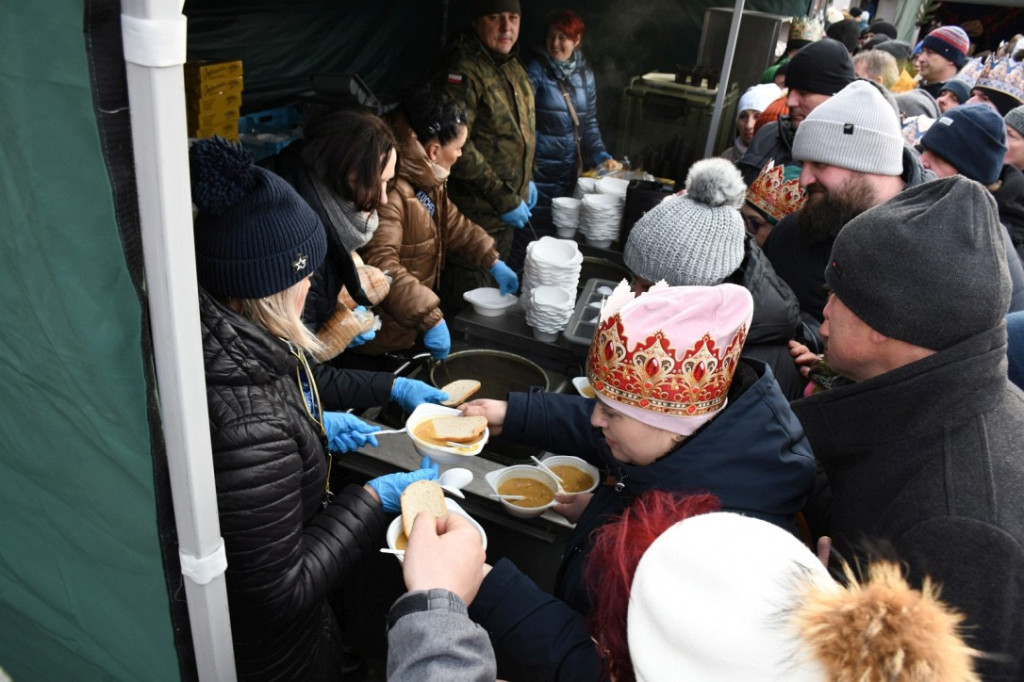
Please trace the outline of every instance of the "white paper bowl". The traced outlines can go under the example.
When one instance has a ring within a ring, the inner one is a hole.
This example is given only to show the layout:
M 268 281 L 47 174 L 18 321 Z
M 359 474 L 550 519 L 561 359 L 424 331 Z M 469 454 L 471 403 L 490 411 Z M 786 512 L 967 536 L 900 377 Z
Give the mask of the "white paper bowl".
M 585 472 L 591 476 L 593 482 L 591 486 L 583 490 L 570 492 L 561 490 L 564 494 L 581 494 L 591 492 L 596 488 L 599 482 L 599 470 L 593 465 L 578 457 L 557 455 L 552 455 L 542 459 L 542 461 L 547 467 L 562 466 L 572 466 Z
M 577 231 L 577 227 L 560 227 L 556 226 L 556 233 L 559 238 L 568 239 L 573 239 Z
M 588 237 L 586 240 L 587 244 L 596 248 L 601 248 L 606 249 L 610 247 L 613 241 L 612 239 L 592 239 Z
M 442 416 L 456 416 L 461 414 L 460 410 L 430 403 L 423 403 L 414 410 L 405 423 L 407 434 L 412 441 L 415 449 L 422 456 L 429 456 L 438 463 L 449 464 L 463 461 L 467 458 L 479 454 L 489 439 L 489 429 L 485 429 L 480 439 L 464 447 L 440 446 L 432 444 L 417 438 L 414 432 L 416 426 L 429 419 Z
M 531 303 L 533 307 L 542 308 L 550 308 L 556 311 L 559 311 L 567 309 L 571 310 L 574 306 L 574 293 L 567 288 L 550 285 L 541 285 L 532 289 L 531 294 Z
M 595 398 L 595 393 L 586 376 L 572 378 L 572 382 L 578 393 L 585 398 Z
M 466 291 L 463 295 L 464 299 L 471 304 L 475 312 L 483 316 L 496 317 L 503 315 L 507 309 L 513 306 L 518 302 L 518 298 L 511 294 L 503 296 L 498 288 L 488 287 L 482 287 Z
M 450 513 L 456 513 L 467 519 L 477 530 L 481 537 L 482 544 L 485 552 L 487 548 L 487 537 L 486 533 L 480 524 L 470 516 L 452 499 L 445 497 L 445 503 Z M 399 514 L 389 525 L 386 534 L 386 540 L 388 548 L 392 549 L 396 549 L 396 545 L 397 539 L 402 532 L 402 518 Z M 400 562 L 404 561 L 403 555 L 395 555 Z
M 545 236 L 529 245 L 527 257 L 536 264 L 542 266 L 552 266 L 562 269 L 582 262 L 582 257 L 577 244 L 573 241 Z
M 485 479 L 489 484 L 494 492 L 498 494 L 498 489 L 502 482 L 511 478 L 530 478 L 540 481 L 551 489 L 553 493 L 558 491 L 557 481 L 549 474 L 538 467 L 531 465 L 514 465 L 493 471 L 485 475 Z M 557 503 L 554 499 L 549 503 L 539 507 L 521 507 L 500 499 L 500 503 L 510 515 L 520 518 L 530 518 L 538 516 Z

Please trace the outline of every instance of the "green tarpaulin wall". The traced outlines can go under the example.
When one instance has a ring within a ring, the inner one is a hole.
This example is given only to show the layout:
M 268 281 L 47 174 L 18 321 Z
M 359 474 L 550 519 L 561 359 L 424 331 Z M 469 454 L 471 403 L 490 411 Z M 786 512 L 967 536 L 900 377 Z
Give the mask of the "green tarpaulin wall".
M 137 233 L 125 227 L 135 216 L 130 139 L 99 134 L 99 119 L 127 119 L 127 105 L 106 105 L 90 72 L 85 8 L 102 5 L 116 29 L 117 1 L 56 2 L 4 0 L 0 7 L 0 267 L 0 501 L 0 666 L 16 680 L 167 680 L 194 677 L 183 598 L 175 570 L 176 550 L 169 514 L 159 421 L 152 418 L 155 392 L 146 388 L 152 373 L 145 305 L 135 286 L 140 284 Z M 307 87 L 311 70 L 359 72 L 377 92 L 385 92 L 424 73 L 439 49 L 441 30 L 465 26 L 464 2 L 383 0 L 379 3 L 193 0 L 184 9 L 190 20 L 190 55 L 240 57 L 246 62 L 246 89 L 254 110 L 278 105 Z M 573 6 L 587 18 L 590 53 L 606 92 L 619 92 L 630 76 L 694 60 L 705 8 L 732 3 L 700 1 L 557 3 L 547 0 L 527 5 L 523 40 L 539 37 L 542 14 L 557 6 Z M 747 2 L 748 9 L 783 14 L 801 13 L 806 1 Z M 107 75 L 123 79 L 123 65 L 109 66 Z M 121 50 L 115 29 L 111 46 L 116 55 Z M 614 99 L 605 118 L 614 121 Z
M 180 678 L 158 538 L 141 329 L 142 307 L 131 282 L 117 228 L 111 186 L 101 153 L 86 57 L 81 2 L 10 2 L 0 8 L 0 121 L 4 122 L 0 151 L 0 310 L 0 477 L 0 665 L 16 680 L 167 680 Z

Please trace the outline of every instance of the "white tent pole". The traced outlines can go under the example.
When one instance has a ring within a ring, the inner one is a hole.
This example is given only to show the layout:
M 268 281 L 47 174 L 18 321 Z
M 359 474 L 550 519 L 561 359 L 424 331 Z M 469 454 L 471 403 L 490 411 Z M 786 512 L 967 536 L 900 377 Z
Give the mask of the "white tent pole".
M 729 90 L 729 82 L 734 55 L 738 38 L 738 33 L 743 10 L 746 0 L 736 0 L 734 7 L 717 93 L 703 158 L 711 157 L 714 152 L 714 147 L 721 121 L 725 98 Z
M 209 432 L 195 270 L 182 65 L 186 54 L 186 20 L 182 12 L 183 0 L 122 0 L 122 37 L 126 66 L 147 290 L 151 315 L 156 371 L 181 562 L 199 679 L 231 682 L 236 679 L 224 573 L 226 562 L 220 533 Z

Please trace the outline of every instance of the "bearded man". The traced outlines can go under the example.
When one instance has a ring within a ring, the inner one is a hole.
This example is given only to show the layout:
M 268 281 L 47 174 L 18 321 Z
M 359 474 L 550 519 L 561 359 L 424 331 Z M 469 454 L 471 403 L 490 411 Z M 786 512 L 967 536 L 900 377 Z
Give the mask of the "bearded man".
M 904 145 L 896 112 L 873 85 L 865 81 L 855 81 L 808 114 L 796 132 L 793 147 L 793 158 L 803 163 L 799 182 L 808 192 L 808 199 L 799 211 L 782 219 L 768 237 L 763 247 L 776 272 L 796 293 L 805 321 L 815 329 L 822 320 L 826 297 L 824 275 L 835 237 L 847 222 L 864 211 L 885 202 L 905 188 L 935 178 L 921 164 L 914 152 Z

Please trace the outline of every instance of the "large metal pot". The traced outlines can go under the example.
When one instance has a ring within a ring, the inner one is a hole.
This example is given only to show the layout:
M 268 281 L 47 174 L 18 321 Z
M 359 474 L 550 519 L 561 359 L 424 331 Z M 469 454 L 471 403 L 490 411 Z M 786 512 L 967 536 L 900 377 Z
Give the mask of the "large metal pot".
M 481 382 L 481 389 L 472 397 L 505 400 L 508 392 L 524 392 L 539 388 L 546 391 L 550 388 L 548 377 L 544 370 L 532 361 L 518 355 L 503 351 L 484 349 L 472 349 L 451 353 L 445 361 L 432 363 L 429 376 L 431 384 L 437 387 L 441 387 L 452 381 L 463 379 L 474 379 Z

